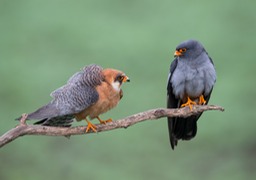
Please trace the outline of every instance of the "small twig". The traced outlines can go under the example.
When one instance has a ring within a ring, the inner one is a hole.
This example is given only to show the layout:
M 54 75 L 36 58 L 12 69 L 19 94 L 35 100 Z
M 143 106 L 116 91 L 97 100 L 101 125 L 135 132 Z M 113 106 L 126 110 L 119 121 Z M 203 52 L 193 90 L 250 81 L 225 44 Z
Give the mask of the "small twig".
M 96 125 L 98 132 L 107 131 L 119 128 L 126 128 L 140 122 L 148 120 L 153 120 L 158 119 L 164 117 L 186 117 L 200 113 L 204 111 L 211 110 L 215 110 L 224 111 L 223 107 L 211 105 L 200 106 L 196 105 L 197 106 L 193 106 L 193 110 L 190 110 L 188 107 L 176 109 L 170 109 L 162 108 L 154 109 L 143 112 L 138 113 L 125 118 L 108 123 L 105 125 L 100 124 Z M 27 115 L 23 114 L 19 125 L 12 129 L 7 132 L 0 137 L 0 148 L 21 136 L 28 135 L 36 135 L 59 136 L 64 136 L 68 137 L 72 135 L 82 135 L 88 134 L 93 132 L 84 133 L 87 126 L 65 127 L 55 127 L 35 125 L 27 125 L 26 122 Z
M 26 113 L 22 114 L 22 116 L 20 120 L 20 125 L 27 125 L 26 122 L 26 121 L 28 114 L 24 114 Z

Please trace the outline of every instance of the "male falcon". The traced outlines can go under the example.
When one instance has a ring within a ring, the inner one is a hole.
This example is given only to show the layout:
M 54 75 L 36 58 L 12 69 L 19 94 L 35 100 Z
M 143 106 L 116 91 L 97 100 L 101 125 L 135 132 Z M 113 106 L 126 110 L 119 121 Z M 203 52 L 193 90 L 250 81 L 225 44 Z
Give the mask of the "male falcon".
M 75 73 L 67 82 L 67 84 L 59 88 L 51 93 L 52 98 L 53 98 L 51 102 L 32 113 L 28 114 L 27 119 L 32 119 L 39 120 L 34 124 L 39 124 L 47 126 L 54 126 L 69 127 L 73 121 L 74 117 L 77 121 L 86 120 L 88 124 L 86 131 L 92 130 L 95 132 L 97 132 L 96 126 L 91 123 L 87 118 L 88 116 L 91 119 L 97 118 L 100 122 L 104 124 L 113 120 L 111 119 L 104 121 L 99 118 L 99 115 L 104 113 L 116 106 L 123 95 L 122 91 L 121 86 L 124 82 L 129 82 L 129 78 L 122 72 L 118 70 L 112 69 L 105 69 L 95 64 L 84 67 L 80 72 Z
M 187 40 L 178 45 L 174 54 L 175 58 L 170 67 L 170 72 L 168 77 L 167 90 L 167 108 L 179 108 L 187 106 L 192 110 L 192 106 L 196 104 L 201 105 L 207 104 L 210 98 L 211 93 L 216 80 L 216 74 L 213 62 L 204 48 L 202 44 L 195 40 Z M 173 150 L 176 145 L 177 147 L 178 140 L 189 140 L 195 137 L 197 130 L 197 121 L 202 113 L 191 116 L 186 118 L 176 117 L 168 118 L 168 124 L 170 143 Z

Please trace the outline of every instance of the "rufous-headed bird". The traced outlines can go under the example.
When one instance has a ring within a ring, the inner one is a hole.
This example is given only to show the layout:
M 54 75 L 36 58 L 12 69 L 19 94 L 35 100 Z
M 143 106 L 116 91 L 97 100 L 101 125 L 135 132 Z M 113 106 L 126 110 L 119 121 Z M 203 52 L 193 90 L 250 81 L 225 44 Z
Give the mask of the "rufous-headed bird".
M 104 113 L 115 107 L 123 96 L 123 92 L 121 88 L 122 84 L 130 81 L 128 77 L 122 72 L 118 70 L 112 69 L 104 69 L 97 65 L 92 64 L 83 68 L 80 72 L 75 73 L 67 82 L 65 85 L 59 88 L 51 93 L 52 101 L 32 113 L 28 114 L 27 119 L 31 119 L 38 120 L 35 124 L 40 124 L 46 126 L 54 126 L 69 127 L 73 121 L 74 117 L 77 121 L 86 120 L 88 124 L 86 132 L 92 131 L 97 132 L 96 126 L 90 122 L 87 118 L 93 119 L 96 118 L 103 124 L 113 121 L 109 119 L 105 121 L 101 120 L 98 116 Z

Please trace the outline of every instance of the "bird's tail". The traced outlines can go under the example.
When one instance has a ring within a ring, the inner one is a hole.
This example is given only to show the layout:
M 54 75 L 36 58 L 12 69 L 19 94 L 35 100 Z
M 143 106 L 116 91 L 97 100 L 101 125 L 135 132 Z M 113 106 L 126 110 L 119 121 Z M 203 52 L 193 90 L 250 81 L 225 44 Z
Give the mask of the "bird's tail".
M 59 110 L 57 109 L 55 104 L 54 103 L 50 103 L 48 104 L 29 114 L 28 115 L 27 119 L 33 119 L 38 120 L 49 119 L 51 118 L 59 115 Z
M 196 116 L 192 116 L 188 118 L 175 118 L 175 120 L 168 120 L 169 134 L 170 141 L 172 149 L 178 144 L 178 140 L 189 140 L 195 137 L 197 132 L 197 121 L 198 117 Z
M 33 124 L 36 124 L 46 126 L 62 127 L 70 127 L 72 122 L 73 122 L 74 116 L 75 115 L 62 115 L 64 116 L 59 116 L 47 119 L 45 119 L 38 121 Z
M 195 137 L 197 132 L 197 118 L 194 118 L 193 116 L 191 117 L 185 121 L 184 126 L 183 133 L 180 134 L 181 139 L 184 140 L 189 140 Z
M 46 126 L 57 126 L 66 127 L 71 126 L 71 124 L 73 121 L 74 116 L 72 115 L 60 115 L 60 113 L 55 104 L 51 102 L 51 103 L 48 104 L 29 114 L 28 113 L 27 120 L 33 119 L 34 120 L 40 120 L 34 123 L 34 124 L 38 124 Z M 15 120 L 19 120 L 22 118 L 20 117 Z

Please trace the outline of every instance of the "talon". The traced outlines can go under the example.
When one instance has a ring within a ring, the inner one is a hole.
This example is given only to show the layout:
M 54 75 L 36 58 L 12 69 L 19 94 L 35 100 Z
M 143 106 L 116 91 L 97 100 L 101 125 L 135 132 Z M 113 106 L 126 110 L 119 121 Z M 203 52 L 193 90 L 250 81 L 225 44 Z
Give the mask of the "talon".
M 205 100 L 203 95 L 202 94 L 199 98 L 199 103 L 197 104 L 202 105 L 206 104 L 206 100 Z
M 88 125 L 87 124 L 86 133 L 87 133 L 91 130 L 96 133 L 97 133 L 97 127 L 89 121 L 86 119 L 85 119 Z
M 196 105 L 196 102 L 192 101 L 188 96 L 188 98 L 187 102 L 181 105 L 181 107 L 184 107 L 189 106 L 190 110 L 192 110 L 192 105 Z
M 106 120 L 102 120 L 97 116 L 96 118 L 99 120 L 100 124 L 105 124 L 113 121 L 112 120 L 111 118 L 110 118 Z

